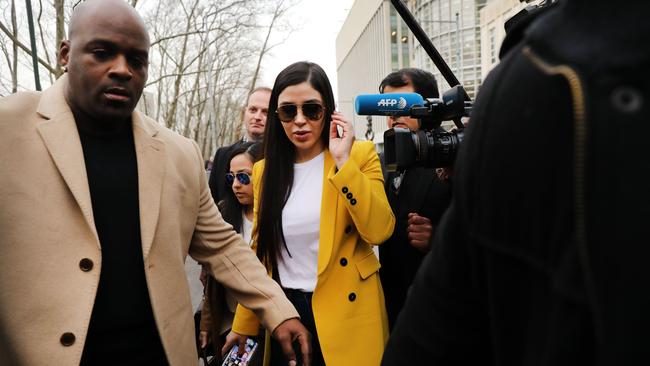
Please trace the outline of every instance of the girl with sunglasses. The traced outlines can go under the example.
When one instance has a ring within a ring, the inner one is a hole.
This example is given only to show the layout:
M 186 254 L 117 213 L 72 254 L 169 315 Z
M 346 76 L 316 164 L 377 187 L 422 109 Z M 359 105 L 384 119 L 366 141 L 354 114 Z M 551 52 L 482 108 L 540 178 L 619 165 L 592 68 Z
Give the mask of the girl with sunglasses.
M 234 230 L 242 235 L 245 242 L 251 243 L 251 238 L 253 223 L 253 195 L 252 172 L 254 163 L 261 159 L 262 152 L 260 143 L 245 142 L 234 148 L 228 158 L 229 170 L 223 179 L 231 189 L 223 193 L 224 198 L 218 203 L 218 207 L 224 220 L 233 226 Z M 211 337 L 215 351 L 221 351 L 221 339 L 212 335 L 222 335 L 230 329 L 237 304 L 233 298 L 226 294 L 222 286 L 210 276 L 207 276 L 205 285 L 206 294 L 201 312 L 200 331 L 199 337 L 201 348 L 205 349 Z M 212 314 L 218 315 L 220 320 L 219 324 L 214 323 Z
M 241 233 L 246 243 L 251 243 L 252 226 L 253 218 L 253 196 L 252 173 L 254 163 L 260 159 L 262 154 L 261 148 L 261 144 L 248 142 L 242 144 L 233 150 L 229 159 L 229 170 L 225 177 L 226 185 L 232 188 L 219 203 L 220 211 L 225 221 L 231 224 L 237 232 Z
M 379 365 L 388 335 L 388 329 L 382 288 L 378 276 L 379 263 L 372 248 L 389 238 L 393 232 L 394 219 L 384 191 L 381 167 L 372 142 L 354 142 L 353 124 L 335 109 L 334 98 L 329 80 L 320 66 L 307 62 L 299 62 L 289 66 L 277 76 L 271 95 L 268 115 L 264 142 L 265 158 L 254 166 L 255 220 L 253 243 L 258 256 L 281 286 L 300 314 L 302 323 L 310 330 L 312 337 L 312 365 Z M 245 342 L 246 336 L 256 335 L 260 324 L 251 311 L 240 306 L 236 312 L 232 333 L 228 336 L 227 345 Z M 273 339 L 266 355 L 267 365 L 288 365 L 278 344 Z

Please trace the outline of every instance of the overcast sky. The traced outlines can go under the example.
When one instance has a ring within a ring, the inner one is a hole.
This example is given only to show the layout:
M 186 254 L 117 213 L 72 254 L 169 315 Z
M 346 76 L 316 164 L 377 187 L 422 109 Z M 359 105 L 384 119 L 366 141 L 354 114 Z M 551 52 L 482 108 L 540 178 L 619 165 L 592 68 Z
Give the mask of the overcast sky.
M 293 62 L 302 61 L 309 61 L 317 63 L 324 68 L 334 88 L 334 95 L 337 96 L 336 61 L 335 39 L 352 5 L 355 0 L 303 0 L 284 17 L 297 30 L 289 35 L 285 42 L 273 49 L 271 53 L 264 58 L 263 66 L 262 84 L 272 87 L 274 80 L 278 73 Z M 287 37 L 287 35 L 276 33 L 272 40 L 277 42 Z
M 334 94 L 337 98 L 336 59 L 335 40 L 352 5 L 355 0 L 294 0 L 299 2 L 284 17 L 282 21 L 291 25 L 296 30 L 289 34 L 280 30 L 272 32 L 271 44 L 285 40 L 267 54 L 263 61 L 260 85 L 265 85 L 271 87 L 278 73 L 293 62 L 306 60 L 317 63 L 323 67 L 329 77 L 334 89 Z M 28 89 L 33 89 L 33 79 L 24 76 L 21 81 L 21 87 Z M 141 1 L 145 6 L 155 4 L 155 1 Z M 49 85 L 48 80 L 42 80 L 45 87 Z M 8 75 L 0 75 L 0 77 L 8 78 Z M 253 64 L 258 60 L 250 60 Z

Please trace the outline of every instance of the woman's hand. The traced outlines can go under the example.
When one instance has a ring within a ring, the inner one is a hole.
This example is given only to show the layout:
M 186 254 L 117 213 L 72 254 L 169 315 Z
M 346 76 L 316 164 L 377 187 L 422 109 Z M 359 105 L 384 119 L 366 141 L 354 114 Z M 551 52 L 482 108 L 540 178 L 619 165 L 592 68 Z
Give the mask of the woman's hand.
M 338 169 L 340 169 L 345 163 L 349 159 L 350 153 L 355 137 L 352 123 L 345 118 L 341 113 L 335 111 L 332 115 L 332 121 L 330 128 L 329 149 L 332 156 Z M 342 134 L 340 137 L 336 126 L 342 127 Z
M 226 355 L 226 354 L 234 345 L 238 345 L 238 354 L 241 356 L 245 352 L 245 348 L 248 336 L 237 333 L 231 330 L 227 336 L 221 351 L 222 356 Z

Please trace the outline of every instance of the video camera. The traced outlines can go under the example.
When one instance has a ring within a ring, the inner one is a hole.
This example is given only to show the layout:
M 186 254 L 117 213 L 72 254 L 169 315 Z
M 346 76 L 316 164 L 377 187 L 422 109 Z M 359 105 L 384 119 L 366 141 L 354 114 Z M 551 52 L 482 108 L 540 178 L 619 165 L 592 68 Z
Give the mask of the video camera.
M 421 166 L 431 168 L 452 166 L 464 135 L 464 127 L 461 122 L 461 118 L 469 115 L 472 103 L 465 100 L 465 91 L 462 86 L 458 85 L 444 93 L 440 99 L 436 98 L 424 99 L 421 95 L 414 93 L 376 94 L 358 95 L 355 101 L 355 111 L 359 115 L 407 116 L 419 119 L 420 131 L 412 132 L 406 128 L 394 128 L 387 130 L 384 134 L 384 151 L 385 165 L 388 171 L 397 171 L 413 166 Z M 455 120 L 458 129 L 447 133 L 440 127 L 442 121 Z
M 357 115 L 406 116 L 419 119 L 420 129 L 417 133 L 404 128 L 391 128 L 384 133 L 384 151 L 385 165 L 388 171 L 402 170 L 412 166 L 421 166 L 430 168 L 447 167 L 452 166 L 464 135 L 464 126 L 461 119 L 468 116 L 471 110 L 472 102 L 462 86 L 411 13 L 401 0 L 391 0 L 391 2 L 406 24 L 452 88 L 443 94 L 441 99 L 425 99 L 416 93 L 359 95 L 354 102 Z M 441 123 L 448 120 L 453 120 L 458 129 L 446 133 L 441 127 Z
M 358 95 L 354 103 L 357 115 L 406 116 L 419 119 L 420 129 L 417 133 L 404 128 L 395 128 L 387 130 L 384 134 L 384 150 L 385 164 L 388 171 L 402 170 L 412 166 L 421 166 L 430 168 L 449 167 L 453 164 L 464 135 L 464 126 L 461 119 L 469 116 L 473 103 L 460 83 L 405 4 L 400 0 L 390 0 L 394 7 L 448 83 L 452 88 L 443 94 L 441 99 L 425 99 L 416 93 L 394 94 L 380 94 Z M 561 0 L 543 0 L 537 5 L 530 5 L 508 20 L 505 25 L 507 35 L 501 50 L 500 57 L 523 37 L 523 30 L 535 19 L 558 3 Z M 440 127 L 442 121 L 454 121 L 457 129 L 447 133 Z M 534 0 L 519 0 L 528 3 Z

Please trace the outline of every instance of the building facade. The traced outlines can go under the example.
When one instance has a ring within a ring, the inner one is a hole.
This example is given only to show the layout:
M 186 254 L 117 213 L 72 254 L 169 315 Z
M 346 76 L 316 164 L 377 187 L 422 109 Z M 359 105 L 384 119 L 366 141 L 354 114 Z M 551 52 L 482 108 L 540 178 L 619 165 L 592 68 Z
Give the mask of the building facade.
M 336 55 L 337 65 L 339 110 L 345 115 L 353 118 L 356 138 L 363 140 L 368 139 L 373 136 L 367 136 L 368 126 L 368 119 L 364 116 L 357 116 L 354 112 L 354 99 L 358 94 L 377 93 L 380 81 L 389 73 L 411 65 L 410 40 L 409 31 L 388 0 L 356 0 L 353 5 L 336 39 Z M 371 124 L 374 135 L 373 141 L 381 148 L 383 144 L 383 133 L 386 129 L 386 121 L 384 117 L 373 116 Z
M 419 43 L 404 24 L 389 0 L 355 0 L 336 40 L 339 109 L 347 116 L 353 118 L 357 139 L 367 139 L 368 121 L 365 116 L 357 116 L 354 112 L 354 99 L 359 94 L 378 93 L 378 85 L 387 74 L 404 67 L 417 67 L 432 72 L 436 77 L 441 93 L 450 87 Z M 485 75 L 497 64 L 500 46 L 505 36 L 504 22 L 528 5 L 517 0 L 407 0 L 406 4 L 458 79 L 464 86 L 471 98 L 475 98 Z M 373 116 L 371 126 L 374 136 L 373 140 L 381 150 L 383 143 L 383 133 L 387 127 L 385 117 Z
M 479 13 L 489 0 L 414 0 L 409 3 L 412 12 L 441 55 L 472 98 L 476 95 L 482 81 L 480 24 Z M 436 76 L 441 93 L 450 87 L 419 43 L 416 40 L 413 44 L 413 62 L 415 66 L 432 72 Z
M 534 5 L 541 1 L 532 1 L 530 4 L 522 3 L 518 0 L 490 0 L 487 5 L 480 12 L 480 16 L 481 42 L 484 46 L 481 51 L 481 67 L 485 76 L 499 63 L 499 51 L 505 36 L 504 24 L 509 19 L 527 6 Z

